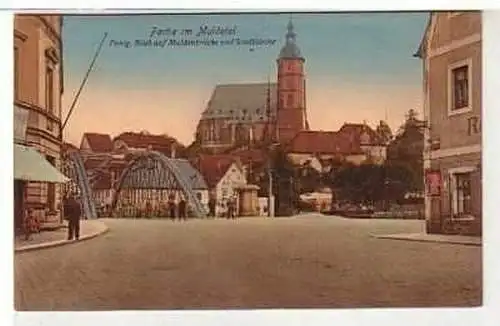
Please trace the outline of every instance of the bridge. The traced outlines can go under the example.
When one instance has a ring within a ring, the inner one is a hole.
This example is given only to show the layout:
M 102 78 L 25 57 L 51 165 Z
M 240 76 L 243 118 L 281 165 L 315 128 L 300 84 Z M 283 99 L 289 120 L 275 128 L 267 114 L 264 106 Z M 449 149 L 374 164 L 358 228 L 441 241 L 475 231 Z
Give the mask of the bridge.
M 160 207 L 170 199 L 183 197 L 187 202 L 190 216 L 201 218 L 206 217 L 207 211 L 201 201 L 202 197 L 201 191 L 209 192 L 206 184 L 199 172 L 193 169 L 188 160 L 168 158 L 160 152 L 153 151 L 135 152 L 126 162 L 126 166 L 116 182 L 111 183 L 112 202 L 109 214 L 119 217 L 132 216 L 141 216 L 144 204 L 148 202 L 152 205 L 157 216 L 165 215 L 165 210 Z M 84 216 L 91 219 L 98 218 L 97 205 L 93 191 L 93 186 L 100 176 L 110 173 L 107 166 L 111 160 L 111 155 L 80 153 L 76 151 L 64 152 L 62 170 L 71 180 L 65 187 L 65 193 L 71 193 L 80 195 Z M 85 160 L 97 156 L 103 158 L 102 163 L 93 169 L 85 168 Z

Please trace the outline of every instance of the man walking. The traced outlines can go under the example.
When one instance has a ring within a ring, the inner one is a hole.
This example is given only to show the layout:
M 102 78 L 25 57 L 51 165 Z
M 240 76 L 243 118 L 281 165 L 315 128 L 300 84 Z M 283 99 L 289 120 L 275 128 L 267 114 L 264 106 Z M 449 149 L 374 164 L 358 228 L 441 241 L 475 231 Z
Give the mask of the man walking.
M 73 240 L 73 238 L 79 241 L 80 222 L 81 214 L 81 209 L 79 201 L 74 197 L 70 196 L 65 204 L 65 212 L 68 219 L 68 240 Z
M 215 218 L 216 216 L 216 203 L 215 199 L 211 198 L 210 199 L 208 204 L 209 210 L 209 217 Z
M 187 219 L 186 202 L 183 197 L 182 199 L 181 197 L 178 208 L 179 212 L 179 220 L 185 220 Z

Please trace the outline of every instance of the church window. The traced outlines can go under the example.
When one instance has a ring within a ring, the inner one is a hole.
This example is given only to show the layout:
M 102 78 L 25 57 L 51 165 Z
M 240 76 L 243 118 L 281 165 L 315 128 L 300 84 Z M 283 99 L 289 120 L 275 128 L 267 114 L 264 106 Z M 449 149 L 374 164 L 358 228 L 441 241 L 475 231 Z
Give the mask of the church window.
M 294 105 L 294 99 L 293 94 L 288 94 L 287 99 L 287 106 L 289 106 L 289 107 Z

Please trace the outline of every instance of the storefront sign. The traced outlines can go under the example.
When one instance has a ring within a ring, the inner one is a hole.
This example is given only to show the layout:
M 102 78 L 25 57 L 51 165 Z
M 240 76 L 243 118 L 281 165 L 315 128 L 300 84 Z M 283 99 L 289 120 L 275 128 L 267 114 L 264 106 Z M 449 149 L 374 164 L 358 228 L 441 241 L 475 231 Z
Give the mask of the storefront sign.
M 441 176 L 440 171 L 431 170 L 427 170 L 429 171 L 426 171 L 426 183 L 427 191 L 430 196 L 440 196 L 441 192 Z
M 25 142 L 26 138 L 26 132 L 27 128 L 29 111 L 23 108 L 16 106 L 14 106 L 14 141 L 17 142 Z

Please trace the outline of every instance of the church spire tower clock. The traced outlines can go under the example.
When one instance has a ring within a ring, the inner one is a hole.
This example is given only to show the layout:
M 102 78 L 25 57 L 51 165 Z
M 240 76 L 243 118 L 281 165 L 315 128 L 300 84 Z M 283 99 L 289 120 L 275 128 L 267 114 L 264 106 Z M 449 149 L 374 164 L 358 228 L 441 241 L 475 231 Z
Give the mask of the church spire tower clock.
M 278 141 L 281 143 L 287 142 L 293 138 L 298 132 L 308 129 L 305 104 L 305 87 L 304 66 L 305 60 L 301 53 L 299 48 L 296 43 L 296 35 L 291 18 L 288 24 L 285 43 L 281 50 L 277 61 L 278 69 L 278 91 L 277 130 Z

